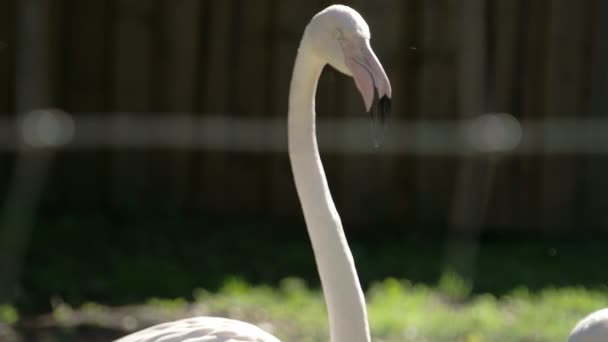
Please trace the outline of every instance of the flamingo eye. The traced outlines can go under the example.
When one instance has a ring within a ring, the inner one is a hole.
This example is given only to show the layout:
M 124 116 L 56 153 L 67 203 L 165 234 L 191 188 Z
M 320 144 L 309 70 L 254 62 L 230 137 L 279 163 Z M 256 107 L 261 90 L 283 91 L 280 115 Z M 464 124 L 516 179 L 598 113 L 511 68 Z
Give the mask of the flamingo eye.
M 343 32 L 339 29 L 336 29 L 334 32 L 334 38 L 338 40 L 338 41 L 342 41 L 344 40 L 344 36 Z

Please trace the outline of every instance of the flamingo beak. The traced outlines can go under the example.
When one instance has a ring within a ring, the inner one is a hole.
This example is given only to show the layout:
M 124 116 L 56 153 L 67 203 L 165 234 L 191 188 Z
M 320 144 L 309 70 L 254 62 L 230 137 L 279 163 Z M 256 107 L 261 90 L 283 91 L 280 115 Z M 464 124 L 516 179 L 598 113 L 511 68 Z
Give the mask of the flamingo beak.
M 367 40 L 363 48 L 359 49 L 352 48 L 352 45 L 344 45 L 343 49 L 345 57 L 345 64 L 350 70 L 355 81 L 357 87 L 362 96 L 367 112 L 370 112 L 375 123 L 383 127 L 391 110 L 391 101 L 392 91 L 390 82 L 382 66 Z

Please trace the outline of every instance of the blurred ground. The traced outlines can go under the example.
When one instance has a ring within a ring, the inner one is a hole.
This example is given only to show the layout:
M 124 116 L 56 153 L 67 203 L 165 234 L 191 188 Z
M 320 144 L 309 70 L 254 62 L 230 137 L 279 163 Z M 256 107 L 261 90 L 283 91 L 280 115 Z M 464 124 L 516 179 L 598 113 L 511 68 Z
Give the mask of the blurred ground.
M 532 292 L 522 287 L 500 297 L 489 294 L 469 295 L 467 283 L 454 276 L 445 276 L 435 288 L 391 279 L 374 283 L 366 293 L 373 337 L 378 341 L 465 341 L 470 342 L 497 341 L 533 341 L 546 342 L 564 340 L 576 321 L 591 311 L 608 304 L 608 291 L 591 291 L 580 288 L 555 288 Z M 165 300 L 151 298 L 145 304 L 112 308 L 89 302 L 76 309 L 64 303 L 57 305 L 51 314 L 20 320 L 11 331 L 15 338 L 2 341 L 54 342 L 107 341 L 153 324 L 191 316 L 224 316 L 255 323 L 286 341 L 327 341 L 327 322 L 322 299 L 318 291 L 310 288 L 300 279 L 284 279 L 277 288 L 266 286 L 254 286 L 235 279 L 228 281 L 218 292 L 196 291 L 192 303 L 181 298 Z

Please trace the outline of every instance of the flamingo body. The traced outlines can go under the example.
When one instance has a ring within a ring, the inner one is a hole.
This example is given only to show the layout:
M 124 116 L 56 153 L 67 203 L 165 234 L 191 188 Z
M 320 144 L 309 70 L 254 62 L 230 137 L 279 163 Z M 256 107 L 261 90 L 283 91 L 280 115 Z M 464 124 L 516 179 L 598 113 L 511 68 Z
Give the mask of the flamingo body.
M 593 312 L 578 322 L 572 331 L 568 339 L 568 342 L 608 342 L 608 308 Z
M 114 342 L 280 342 L 278 339 L 267 332 L 256 326 L 245 322 L 223 318 L 215 317 L 196 317 L 159 324 L 140 331 L 120 339 Z

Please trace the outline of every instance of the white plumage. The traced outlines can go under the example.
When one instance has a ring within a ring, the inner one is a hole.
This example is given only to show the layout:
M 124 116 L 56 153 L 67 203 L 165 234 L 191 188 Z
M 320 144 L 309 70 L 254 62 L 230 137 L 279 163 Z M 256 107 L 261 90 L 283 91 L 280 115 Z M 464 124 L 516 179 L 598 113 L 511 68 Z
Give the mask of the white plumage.
M 288 118 L 289 155 L 295 182 L 311 242 L 328 310 L 331 342 L 370 342 L 370 336 L 364 297 L 356 271 L 352 255 L 345 237 L 341 222 L 330 193 L 317 146 L 315 127 L 315 99 L 317 84 L 322 71 L 327 64 L 352 77 L 363 98 L 366 109 L 372 112 L 373 118 L 382 121 L 390 109 L 391 86 L 385 72 L 371 48 L 369 28 L 363 18 L 353 9 L 340 5 L 333 5 L 315 15 L 305 30 L 296 59 L 290 88 Z M 250 324 L 234 320 L 209 317 L 200 317 L 166 323 L 151 327 L 118 340 L 116 342 L 236 342 L 254 341 L 263 342 L 278 342 L 279 340 L 261 329 Z
M 568 342 L 608 342 L 608 308 L 593 312 L 578 322 L 572 331 L 568 339 Z
M 216 317 L 197 317 L 159 324 L 120 339 L 114 342 L 224 342 L 279 342 L 278 339 L 254 325 L 240 321 Z

